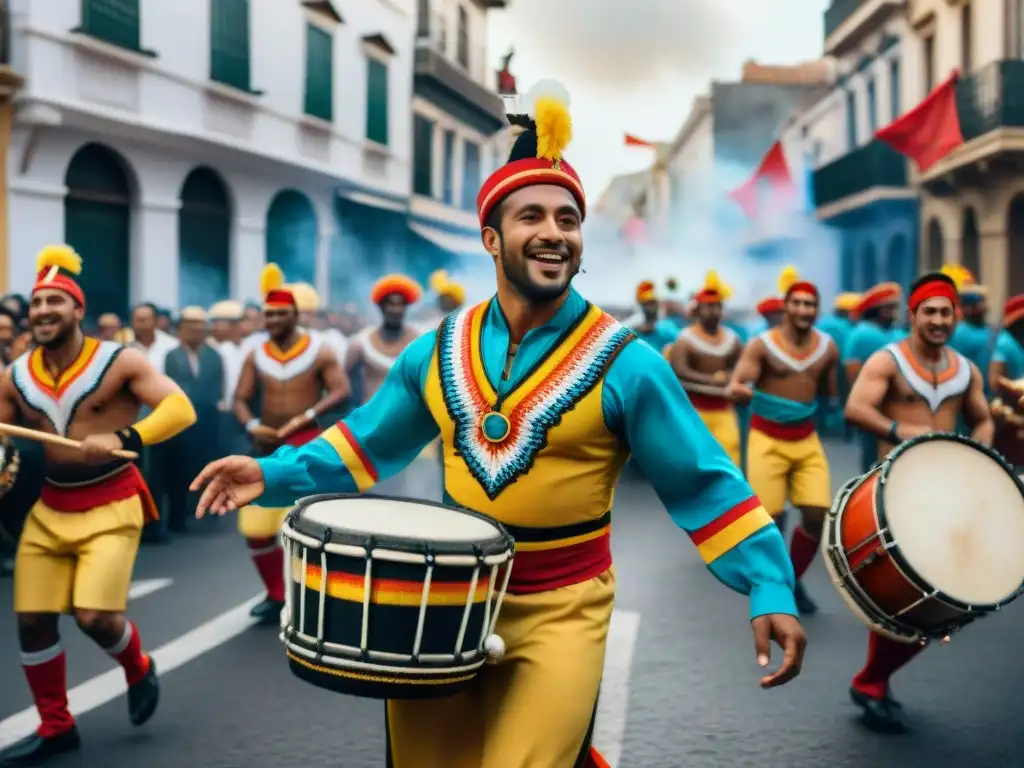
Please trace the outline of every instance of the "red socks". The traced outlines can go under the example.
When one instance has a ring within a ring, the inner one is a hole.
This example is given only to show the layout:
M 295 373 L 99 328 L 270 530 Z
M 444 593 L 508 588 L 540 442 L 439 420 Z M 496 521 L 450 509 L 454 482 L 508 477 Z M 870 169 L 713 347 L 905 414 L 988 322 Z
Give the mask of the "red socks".
M 591 747 L 586 760 L 584 764 L 584 768 L 611 768 L 610 764 L 600 755 L 596 748 Z
M 137 629 L 133 622 L 126 620 L 124 634 L 121 640 L 112 647 L 105 649 L 106 653 L 116 660 L 124 668 L 127 685 L 131 686 L 141 681 L 148 671 L 150 662 L 148 655 L 142 653 L 141 639 Z
M 853 678 L 852 685 L 855 690 L 874 699 L 884 699 L 888 693 L 888 684 L 891 676 L 920 652 L 925 647 L 917 643 L 904 643 L 895 641 L 871 631 L 869 638 L 867 661 L 863 669 Z
M 251 556 L 258 572 L 267 590 L 267 600 L 279 602 L 284 602 L 285 596 L 284 571 L 284 553 L 274 537 L 267 539 L 247 539 Z
M 791 539 L 790 551 L 795 577 L 798 581 L 802 577 L 812 562 L 819 548 L 820 539 L 813 538 L 806 532 L 802 526 L 796 526 Z
M 38 735 L 44 738 L 52 738 L 71 729 L 75 722 L 68 708 L 68 702 L 66 682 L 66 657 L 59 643 L 50 648 L 31 653 L 22 653 L 22 664 L 36 707 L 41 719 L 41 724 L 37 731 Z

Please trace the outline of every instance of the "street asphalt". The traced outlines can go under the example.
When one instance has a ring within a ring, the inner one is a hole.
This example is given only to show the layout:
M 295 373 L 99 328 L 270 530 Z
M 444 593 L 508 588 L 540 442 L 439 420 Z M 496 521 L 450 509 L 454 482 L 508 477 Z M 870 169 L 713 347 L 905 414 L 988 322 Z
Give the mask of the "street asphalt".
M 904 705 L 911 731 L 901 736 L 880 736 L 864 729 L 847 693 L 850 678 L 864 660 L 867 631 L 848 611 L 817 561 L 805 581 L 821 610 L 804 621 L 810 643 L 801 677 L 776 691 L 760 691 L 744 598 L 730 593 L 708 573 L 684 535 L 676 530 L 648 486 L 634 476 L 623 481 L 616 499 L 613 540 L 619 587 L 598 739 L 619 768 L 917 768 L 995 768 L 1024 766 L 1024 667 L 1020 652 L 1024 629 L 1024 600 L 964 630 L 947 646 L 930 648 L 895 678 L 894 691 Z M 160 708 L 148 725 L 136 730 L 128 724 L 121 673 L 67 621 L 64 626 L 73 708 L 78 710 L 83 750 L 50 763 L 59 768 L 243 768 L 380 768 L 384 765 L 382 703 L 328 694 L 291 676 L 274 629 L 248 627 L 244 604 L 261 592 L 232 518 L 201 525 L 167 545 L 143 547 L 135 570 L 136 592 L 152 591 L 131 600 L 130 613 L 164 671 Z M 19 667 L 9 580 L 0 581 L 0 745 L 31 729 L 30 699 Z M 381 490 L 436 499 L 439 473 L 434 462 L 422 461 Z M 843 444 L 829 447 L 835 486 L 855 472 L 855 450 Z

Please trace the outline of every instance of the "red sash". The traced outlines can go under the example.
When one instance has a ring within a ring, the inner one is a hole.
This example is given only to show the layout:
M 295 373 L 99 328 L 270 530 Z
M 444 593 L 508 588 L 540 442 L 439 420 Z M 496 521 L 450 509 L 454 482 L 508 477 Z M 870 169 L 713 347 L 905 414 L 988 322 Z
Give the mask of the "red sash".
M 770 437 L 784 441 L 797 441 L 807 438 L 815 432 L 815 422 L 811 419 L 790 424 L 785 424 L 772 421 L 755 414 L 751 418 L 750 427 Z
M 723 397 L 714 396 L 696 392 L 687 391 L 687 395 L 694 408 L 698 411 L 710 412 L 728 410 L 731 406 L 731 402 Z
M 49 507 L 60 512 L 69 513 L 83 513 L 104 505 L 138 496 L 142 504 L 145 524 L 159 519 L 157 507 L 146 482 L 137 466 L 131 463 L 93 482 L 64 486 L 54 485 L 48 481 L 44 483 L 41 491 L 40 500 Z

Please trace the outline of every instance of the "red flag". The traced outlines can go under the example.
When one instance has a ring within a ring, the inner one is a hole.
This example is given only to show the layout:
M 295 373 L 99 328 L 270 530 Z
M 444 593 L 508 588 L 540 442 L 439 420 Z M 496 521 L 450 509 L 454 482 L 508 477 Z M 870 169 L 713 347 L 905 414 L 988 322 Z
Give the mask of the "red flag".
M 916 163 L 920 172 L 924 172 L 964 143 L 956 103 L 956 85 L 960 73 L 955 69 L 951 76 L 932 91 L 921 103 L 889 125 L 877 131 L 875 137 Z
M 763 197 L 767 197 L 775 208 L 778 203 L 790 199 L 795 191 L 783 148 L 780 141 L 776 141 L 770 148 L 749 180 L 729 193 L 729 197 L 742 209 L 748 218 L 755 220 L 760 212 L 760 204 Z
M 624 139 L 625 146 L 653 148 L 655 145 L 626 132 Z

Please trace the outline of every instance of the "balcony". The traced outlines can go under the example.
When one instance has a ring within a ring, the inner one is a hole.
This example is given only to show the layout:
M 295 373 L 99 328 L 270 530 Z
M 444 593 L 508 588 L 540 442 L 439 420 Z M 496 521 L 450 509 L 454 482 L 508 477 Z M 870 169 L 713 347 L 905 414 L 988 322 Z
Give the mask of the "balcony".
M 494 134 L 506 126 L 505 107 L 500 96 L 473 80 L 466 71 L 439 52 L 426 40 L 417 40 L 414 61 L 414 93 L 424 98 L 471 127 L 486 135 Z
M 20 88 L 23 83 L 23 78 L 14 71 L 11 66 L 11 16 L 8 2 L 0 2 L 0 97 L 9 97 Z
M 824 219 L 845 211 L 857 208 L 879 199 L 901 199 L 912 195 L 909 189 L 906 160 L 887 145 L 877 140 L 849 153 L 815 171 L 813 177 L 814 200 L 819 219 Z
M 853 50 L 865 36 L 878 29 L 890 14 L 900 9 L 903 0 L 834 0 L 824 13 L 825 55 L 840 56 Z

